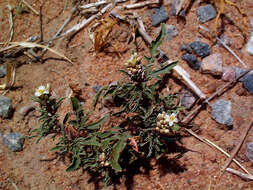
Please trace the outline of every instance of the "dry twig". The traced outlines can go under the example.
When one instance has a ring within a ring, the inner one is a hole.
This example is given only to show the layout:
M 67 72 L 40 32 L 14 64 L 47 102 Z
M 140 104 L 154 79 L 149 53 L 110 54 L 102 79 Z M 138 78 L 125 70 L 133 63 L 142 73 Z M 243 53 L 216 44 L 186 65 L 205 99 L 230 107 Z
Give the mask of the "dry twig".
M 39 16 L 40 15 L 38 11 L 33 8 L 26 0 L 22 0 L 23 3 L 37 15 Z
M 132 9 L 141 8 L 145 6 L 155 4 L 159 4 L 160 2 L 160 0 L 149 0 L 151 1 L 146 1 L 138 3 L 133 4 L 123 5 L 117 8 L 122 9 Z
M 184 128 L 184 130 L 185 130 L 193 136 L 203 142 L 210 146 L 215 148 L 224 154 L 228 157 L 230 157 L 230 155 L 225 151 L 214 143 L 209 140 L 205 138 L 201 137 L 195 133 L 190 129 Z M 250 174 L 237 160 L 233 158 L 232 160 L 243 170 L 248 174 Z
M 237 175 L 246 180 L 253 180 L 253 175 L 249 174 L 245 174 L 231 168 L 226 168 L 226 171 L 231 173 Z
M 226 50 L 227 48 L 227 52 L 228 50 L 239 62 L 243 67 L 247 68 L 246 64 L 238 57 L 234 51 L 230 48 L 219 38 L 214 34 L 212 33 L 211 32 L 209 29 L 201 25 L 199 25 L 199 28 L 209 33 L 209 34 L 223 45 Z
M 245 130 L 242 135 L 238 144 L 234 150 L 233 151 L 230 157 L 226 162 L 222 170 L 223 170 L 223 174 L 224 172 L 230 164 L 237 153 L 240 149 L 240 148 L 242 145 L 247 135 L 253 124 L 253 119 L 249 124 L 245 129 Z

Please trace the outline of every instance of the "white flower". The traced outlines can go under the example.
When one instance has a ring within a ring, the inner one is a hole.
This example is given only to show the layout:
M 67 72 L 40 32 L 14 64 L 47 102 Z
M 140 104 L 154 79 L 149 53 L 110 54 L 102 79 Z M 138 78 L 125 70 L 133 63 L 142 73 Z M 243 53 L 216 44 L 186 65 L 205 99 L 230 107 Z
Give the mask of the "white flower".
M 178 122 L 178 118 L 177 120 L 176 115 L 175 113 L 170 114 L 172 115 L 167 115 L 166 114 L 165 119 L 169 124 L 169 126 L 173 126 L 173 124 Z
M 40 88 L 36 89 L 35 94 L 35 96 L 39 97 L 44 94 L 49 94 L 49 87 L 47 86 L 48 87 L 43 86 L 39 86 L 39 87 Z

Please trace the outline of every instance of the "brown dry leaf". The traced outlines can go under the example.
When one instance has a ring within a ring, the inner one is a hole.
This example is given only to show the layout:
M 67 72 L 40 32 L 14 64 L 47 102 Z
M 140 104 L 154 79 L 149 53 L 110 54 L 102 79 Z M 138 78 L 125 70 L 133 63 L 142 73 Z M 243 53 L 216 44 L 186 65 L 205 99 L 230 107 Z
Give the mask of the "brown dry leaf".
M 5 61 L 6 72 L 5 83 L 1 85 L 0 84 L 0 89 L 4 89 L 8 88 L 11 81 L 14 80 L 13 77 L 14 73 L 14 69 L 15 65 L 7 61 L 6 63 Z
M 109 17 L 106 17 L 106 18 L 102 20 L 100 24 L 96 29 L 94 32 L 94 48 L 96 52 L 98 52 L 106 45 L 108 40 L 108 36 L 111 31 L 113 26 L 116 24 L 116 20 L 113 19 Z

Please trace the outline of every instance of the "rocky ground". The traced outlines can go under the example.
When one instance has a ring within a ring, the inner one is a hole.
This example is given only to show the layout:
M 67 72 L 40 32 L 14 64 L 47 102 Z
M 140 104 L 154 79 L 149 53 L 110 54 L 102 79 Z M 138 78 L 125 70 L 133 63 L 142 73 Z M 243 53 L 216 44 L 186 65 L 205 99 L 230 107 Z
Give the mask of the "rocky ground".
M 110 32 L 106 47 L 102 48 L 100 52 L 95 52 L 93 43 L 90 38 L 91 28 L 95 22 L 81 30 L 70 38 L 62 38 L 55 40 L 53 48 L 72 60 L 73 65 L 50 52 L 46 52 L 42 60 L 34 61 L 29 57 L 24 55 L 15 57 L 14 62 L 16 66 L 16 78 L 15 83 L 4 96 L 0 96 L 0 189 L 7 190 L 18 189 L 23 190 L 27 189 L 32 190 L 41 189 L 46 190 L 63 189 L 67 190 L 90 189 L 173 189 L 248 190 L 253 189 L 253 183 L 227 172 L 221 175 L 221 170 L 227 159 L 223 154 L 186 133 L 176 147 L 172 149 L 166 160 L 154 160 L 139 167 L 120 179 L 120 183 L 105 187 L 92 176 L 80 169 L 69 173 L 64 170 L 71 161 L 59 158 L 56 153 L 47 151 L 56 143 L 48 136 L 36 144 L 34 139 L 25 139 L 21 137 L 30 135 L 32 130 L 40 125 L 37 120 L 38 113 L 34 108 L 31 98 L 38 86 L 50 83 L 52 89 L 57 97 L 65 96 L 71 93 L 83 101 L 86 109 L 90 108 L 96 92 L 100 87 L 121 79 L 122 75 L 118 71 L 130 57 L 132 49 L 140 55 L 148 55 L 148 46 L 138 33 L 133 41 L 133 31 L 129 24 L 122 22 L 115 24 Z M 182 11 L 176 16 L 176 1 L 168 0 L 159 5 L 155 4 L 134 9 L 117 11 L 122 14 L 134 12 L 141 16 L 148 34 L 154 39 L 160 32 L 160 23 L 166 23 L 166 37 L 161 48 L 171 60 L 178 60 L 180 65 L 190 74 L 192 80 L 208 97 L 223 85 L 234 79 L 247 69 L 253 68 L 253 30 L 250 34 L 250 22 L 247 23 L 249 29 L 244 31 L 242 15 L 233 7 L 227 4 L 218 32 L 218 38 L 238 55 L 245 65 L 241 64 L 222 44 L 199 28 L 199 23 L 214 32 L 215 18 L 218 10 L 209 1 L 201 2 L 195 0 L 188 10 Z M 236 147 L 245 128 L 252 118 L 253 102 L 253 74 L 249 73 L 231 88 L 210 102 L 194 119 L 195 130 L 199 135 L 208 139 L 230 153 Z M 42 28 L 44 41 L 51 39 L 71 13 L 74 2 L 69 2 L 66 8 L 65 1 L 41 1 L 29 0 L 29 4 L 36 10 L 41 10 L 42 16 Z M 10 0 L 10 6 L 16 9 L 12 11 L 14 18 L 14 35 L 12 41 L 16 42 L 23 41 L 32 36 L 40 36 L 40 17 L 24 5 L 22 10 L 17 15 L 18 2 Z M 180 93 L 182 105 L 186 108 L 185 115 L 195 108 L 199 102 L 197 96 L 192 93 L 177 75 L 174 73 L 167 86 L 170 93 Z M 253 173 L 252 163 L 253 159 L 253 135 L 251 129 L 235 158 L 251 173 Z M 10 38 L 8 1 L 0 1 L 0 42 L 5 42 Z M 253 0 L 246 0 L 236 4 L 247 14 L 249 19 L 253 19 Z M 96 13 L 82 11 L 74 14 L 73 18 L 66 27 L 65 31 L 85 17 L 89 17 Z M 0 82 L 4 83 L 6 73 L 4 57 L 8 51 L 0 52 Z M 59 113 L 62 118 L 70 108 L 68 100 L 64 101 Z M 100 114 L 105 114 L 109 110 L 101 109 L 93 115 L 94 119 L 100 118 Z M 233 163 L 228 167 L 240 170 L 238 166 Z M 127 2 L 120 5 L 125 5 L 131 2 Z

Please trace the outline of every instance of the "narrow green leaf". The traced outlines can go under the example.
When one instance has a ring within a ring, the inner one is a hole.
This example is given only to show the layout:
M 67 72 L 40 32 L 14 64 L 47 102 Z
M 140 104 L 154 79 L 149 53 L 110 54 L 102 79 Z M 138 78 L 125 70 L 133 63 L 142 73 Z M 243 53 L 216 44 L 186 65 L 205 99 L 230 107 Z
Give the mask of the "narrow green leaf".
M 157 75 L 164 74 L 169 74 L 173 68 L 174 67 L 179 63 L 177 61 L 169 64 L 167 64 L 166 65 L 159 67 L 161 68 L 156 69 L 151 72 L 151 76 L 158 79 L 162 79 Z
M 105 120 L 106 118 L 107 120 L 107 116 L 104 117 L 98 121 L 94 123 L 88 125 L 84 128 L 91 130 L 95 130 L 99 129 L 102 124 Z
M 80 107 L 79 102 L 77 99 L 78 98 L 72 97 L 71 96 L 71 100 L 73 111 L 77 112 L 77 111 L 79 108 Z
M 72 163 L 66 170 L 68 172 L 73 171 L 79 168 L 81 163 L 81 159 L 79 155 L 75 155 L 73 158 Z

